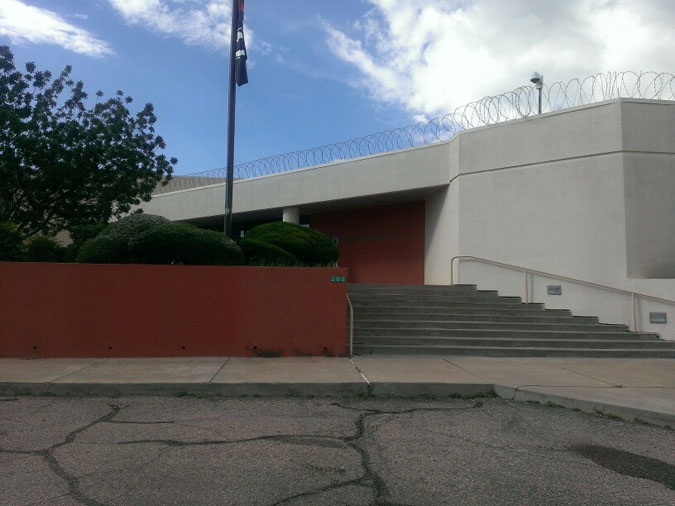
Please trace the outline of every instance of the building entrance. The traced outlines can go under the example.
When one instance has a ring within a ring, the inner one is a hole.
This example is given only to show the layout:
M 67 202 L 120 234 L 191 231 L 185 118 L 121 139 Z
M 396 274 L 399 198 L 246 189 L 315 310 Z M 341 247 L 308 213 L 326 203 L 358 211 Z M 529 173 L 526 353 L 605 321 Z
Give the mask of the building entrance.
M 339 266 L 349 268 L 349 281 L 355 283 L 391 283 L 424 284 L 424 274 L 425 203 L 421 201 L 402 204 L 323 213 L 310 216 L 310 226 L 331 237 L 336 244 L 340 252 Z

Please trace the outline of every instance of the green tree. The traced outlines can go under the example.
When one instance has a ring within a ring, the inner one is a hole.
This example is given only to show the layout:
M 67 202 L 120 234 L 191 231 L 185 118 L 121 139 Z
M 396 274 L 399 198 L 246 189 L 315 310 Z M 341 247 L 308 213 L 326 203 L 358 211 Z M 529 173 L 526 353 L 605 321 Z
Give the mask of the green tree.
M 53 80 L 50 71 L 38 71 L 34 63 L 26 63 L 24 73 L 16 69 L 12 52 L 8 46 L 0 46 L 0 222 L 12 222 L 28 237 L 40 233 L 48 235 L 75 226 L 105 222 L 128 213 L 133 206 L 149 200 L 152 191 L 161 180 L 166 185 L 178 160 L 159 153 L 166 148 L 163 138 L 155 133 L 154 125 L 157 119 L 150 103 L 133 116 L 127 107 L 133 100 L 120 91 L 112 98 L 103 101 L 103 92 L 96 92 L 97 102 L 89 107 L 86 103 L 88 96 L 81 81 L 75 82 L 70 78 L 72 68 L 68 66 Z

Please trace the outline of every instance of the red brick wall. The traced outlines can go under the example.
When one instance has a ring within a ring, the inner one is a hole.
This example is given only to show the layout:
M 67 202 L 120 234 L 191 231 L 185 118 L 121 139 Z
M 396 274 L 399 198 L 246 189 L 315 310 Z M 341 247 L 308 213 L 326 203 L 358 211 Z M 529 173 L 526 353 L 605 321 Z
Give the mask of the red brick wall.
M 347 276 L 346 269 L 192 266 L 112 265 L 30 263 L 0 262 L 0 357 L 158 357 L 181 356 L 249 356 L 279 350 L 285 355 L 308 354 L 330 354 L 341 355 L 346 353 L 346 283 L 330 282 L 330 276 Z
M 402 204 L 318 214 L 310 216 L 310 226 L 332 237 L 338 236 L 340 255 L 339 265 L 349 269 L 351 283 L 397 283 L 424 284 L 424 276 L 425 202 L 413 202 Z

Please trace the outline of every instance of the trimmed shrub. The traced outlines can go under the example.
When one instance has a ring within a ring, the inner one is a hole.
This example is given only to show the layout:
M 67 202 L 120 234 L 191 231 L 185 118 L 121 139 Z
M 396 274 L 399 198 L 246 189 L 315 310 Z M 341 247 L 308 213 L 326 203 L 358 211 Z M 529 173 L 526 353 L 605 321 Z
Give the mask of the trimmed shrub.
M 286 222 L 274 222 L 257 226 L 249 231 L 246 235 L 246 239 L 251 239 L 268 243 L 280 248 L 295 256 L 302 265 L 311 266 L 331 266 L 335 264 L 340 256 L 337 248 L 329 237 L 319 231 Z
M 118 221 L 107 225 L 93 239 L 89 239 L 84 242 L 75 255 L 75 260 L 80 263 L 132 263 L 128 249 L 130 241 L 154 226 L 171 223 L 168 219 L 157 215 L 141 214 L 134 214 L 125 217 Z M 74 232 L 79 240 L 94 232 L 97 225 L 90 225 L 78 229 Z
M 101 236 L 100 235 L 95 238 L 87 240 L 82 246 L 77 254 L 76 261 L 79 263 L 128 263 L 127 241 L 119 237 Z
M 235 242 L 218 232 L 200 229 L 188 224 L 177 224 L 169 222 L 152 227 L 131 240 L 129 244 L 129 254 L 135 263 L 158 264 L 213 265 L 239 265 L 243 263 L 243 257 L 241 251 Z
M 188 224 L 176 224 L 161 216 L 141 214 L 136 214 L 124 218 L 105 227 L 95 238 L 87 240 L 78 251 L 76 258 L 77 262 L 94 263 L 127 263 L 205 265 L 238 265 L 244 263 L 241 251 L 235 242 L 218 232 L 200 229 Z M 78 239 L 93 232 L 95 225 L 90 228 L 78 230 Z
M 164 224 L 171 223 L 169 220 L 161 216 L 146 214 L 134 214 L 125 217 L 118 221 L 110 224 L 102 231 L 99 233 L 98 237 L 112 237 L 122 239 L 127 243 L 152 227 Z
M 297 258 L 290 253 L 271 243 L 245 237 L 241 242 L 240 246 L 245 259 L 248 265 L 285 266 L 295 266 L 299 263 Z
M 25 259 L 30 262 L 62 262 L 66 248 L 62 246 L 55 241 L 46 237 L 39 236 L 31 239 L 26 245 L 26 255 Z
M 0 261 L 18 261 L 23 260 L 23 243 L 24 237 L 15 225 L 11 223 L 4 222 L 0 224 Z
M 81 225 L 72 227 L 69 231 L 72 242 L 73 243 L 67 246 L 64 255 L 64 262 L 75 262 L 80 249 L 87 240 L 94 238 L 108 226 L 107 222 L 98 224 Z

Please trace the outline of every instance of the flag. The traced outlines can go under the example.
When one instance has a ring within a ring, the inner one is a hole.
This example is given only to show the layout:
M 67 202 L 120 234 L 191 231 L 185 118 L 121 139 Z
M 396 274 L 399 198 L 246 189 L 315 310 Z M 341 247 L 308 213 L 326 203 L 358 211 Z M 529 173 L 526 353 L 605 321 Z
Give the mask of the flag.
M 246 64 L 247 56 L 243 30 L 244 10 L 244 0 L 238 0 L 238 16 L 236 40 L 235 65 L 235 81 L 238 86 L 248 83 Z

